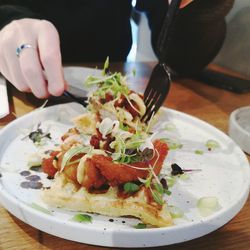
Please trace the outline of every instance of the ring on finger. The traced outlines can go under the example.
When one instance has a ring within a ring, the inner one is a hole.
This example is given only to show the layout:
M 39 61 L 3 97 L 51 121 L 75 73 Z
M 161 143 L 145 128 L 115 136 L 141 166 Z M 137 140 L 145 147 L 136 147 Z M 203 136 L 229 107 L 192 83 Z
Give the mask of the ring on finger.
M 22 44 L 22 45 L 16 48 L 16 56 L 19 57 L 20 57 L 21 52 L 25 49 L 31 48 L 34 49 L 34 47 L 30 44 Z

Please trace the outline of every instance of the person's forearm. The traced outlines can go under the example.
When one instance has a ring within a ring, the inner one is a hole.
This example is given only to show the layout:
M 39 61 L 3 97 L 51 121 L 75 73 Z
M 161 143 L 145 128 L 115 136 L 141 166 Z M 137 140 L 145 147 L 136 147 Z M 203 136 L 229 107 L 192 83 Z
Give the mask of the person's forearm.
M 12 21 L 24 18 L 40 18 L 40 16 L 27 8 L 21 7 L 23 6 L 13 5 L 2 5 L 1 3 L 0 8 L 0 30 L 6 25 Z

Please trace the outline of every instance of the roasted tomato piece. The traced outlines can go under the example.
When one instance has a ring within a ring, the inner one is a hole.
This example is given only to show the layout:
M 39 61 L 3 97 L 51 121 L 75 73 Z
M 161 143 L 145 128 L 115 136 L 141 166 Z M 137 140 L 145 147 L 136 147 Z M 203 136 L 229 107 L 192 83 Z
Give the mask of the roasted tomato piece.
M 154 171 L 156 174 L 157 175 L 159 174 L 162 168 L 163 164 L 164 161 L 168 153 L 168 147 L 166 143 L 159 140 L 155 140 L 154 143 L 153 142 L 156 152 L 156 153 L 153 158 L 149 161 L 149 164 L 152 166 L 154 166 Z M 157 159 L 158 157 L 158 161 Z
M 42 168 L 43 172 L 45 172 L 50 177 L 54 177 L 55 173 L 59 170 L 53 165 L 53 161 L 56 160 L 57 160 L 57 155 L 61 152 L 57 151 L 53 151 L 50 155 L 50 158 L 44 158 L 42 161 Z

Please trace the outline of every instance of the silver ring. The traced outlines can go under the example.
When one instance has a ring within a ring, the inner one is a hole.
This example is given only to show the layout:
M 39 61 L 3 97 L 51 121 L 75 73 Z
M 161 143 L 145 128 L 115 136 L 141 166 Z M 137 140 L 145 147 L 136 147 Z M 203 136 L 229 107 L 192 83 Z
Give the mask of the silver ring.
M 16 48 L 16 53 L 17 57 L 20 57 L 21 52 L 25 49 L 29 48 L 33 48 L 34 47 L 30 44 L 22 44 L 22 45 Z

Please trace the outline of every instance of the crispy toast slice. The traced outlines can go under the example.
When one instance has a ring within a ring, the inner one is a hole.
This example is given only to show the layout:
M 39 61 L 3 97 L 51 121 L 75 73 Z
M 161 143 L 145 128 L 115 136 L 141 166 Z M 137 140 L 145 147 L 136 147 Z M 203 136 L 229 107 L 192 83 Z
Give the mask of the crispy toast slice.
M 73 183 L 68 181 L 64 174 L 62 173 L 56 175 L 53 183 L 50 189 L 43 189 L 42 198 L 49 206 L 62 208 L 73 211 L 95 213 L 114 217 L 127 216 L 133 216 L 139 218 L 143 223 L 158 227 L 164 227 L 172 225 L 172 219 L 170 214 L 167 210 L 166 204 L 162 206 L 156 204 L 148 203 L 146 197 L 144 188 L 142 188 L 134 195 L 127 198 L 120 198 L 117 194 L 118 191 L 116 187 L 110 187 L 106 193 L 96 194 L 90 193 L 83 187 L 78 187 Z

